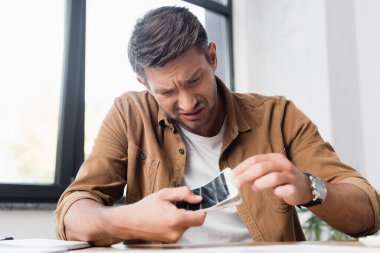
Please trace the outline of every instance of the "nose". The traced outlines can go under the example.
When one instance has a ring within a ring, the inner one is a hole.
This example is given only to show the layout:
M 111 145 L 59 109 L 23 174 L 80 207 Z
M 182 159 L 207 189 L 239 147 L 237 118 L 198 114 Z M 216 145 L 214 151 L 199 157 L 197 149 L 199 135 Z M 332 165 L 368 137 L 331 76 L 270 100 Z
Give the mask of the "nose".
M 182 91 L 178 99 L 178 106 L 182 112 L 186 113 L 190 113 L 193 112 L 197 102 L 196 96 L 190 92 L 188 91 Z

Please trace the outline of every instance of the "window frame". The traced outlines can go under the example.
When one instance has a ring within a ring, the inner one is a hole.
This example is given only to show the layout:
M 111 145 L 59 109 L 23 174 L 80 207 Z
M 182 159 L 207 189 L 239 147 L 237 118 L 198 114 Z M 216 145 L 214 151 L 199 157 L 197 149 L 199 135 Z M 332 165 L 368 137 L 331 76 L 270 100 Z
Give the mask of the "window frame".
M 84 159 L 85 90 L 85 50 L 86 28 L 86 0 L 66 0 L 65 13 L 65 28 L 63 64 L 61 97 L 59 120 L 56 162 L 54 183 L 50 184 L 0 184 L 0 203 L 56 203 L 60 196 L 67 187 L 74 179 Z M 233 57 L 232 30 L 232 1 L 228 0 L 227 6 L 216 2 L 200 0 L 182 0 L 204 8 L 209 11 L 222 15 L 226 18 L 227 23 L 229 54 L 228 58 L 232 61 Z M 230 86 L 233 91 L 234 88 L 233 79 L 234 81 L 233 64 L 229 64 L 231 82 Z

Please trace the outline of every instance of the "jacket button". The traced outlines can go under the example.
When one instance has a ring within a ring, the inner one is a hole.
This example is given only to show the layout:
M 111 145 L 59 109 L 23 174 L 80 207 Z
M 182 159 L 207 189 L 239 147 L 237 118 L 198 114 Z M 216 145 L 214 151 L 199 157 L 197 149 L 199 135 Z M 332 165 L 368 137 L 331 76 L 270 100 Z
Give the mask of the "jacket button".
M 175 180 L 174 179 L 171 183 L 171 186 L 174 187 L 178 187 L 179 185 L 177 181 Z
M 180 148 L 179 151 L 180 154 L 183 155 L 184 155 L 185 151 L 184 149 Z
M 139 160 L 143 160 L 141 161 L 146 160 L 147 156 L 145 155 L 147 154 L 141 153 L 139 158 L 141 159 Z

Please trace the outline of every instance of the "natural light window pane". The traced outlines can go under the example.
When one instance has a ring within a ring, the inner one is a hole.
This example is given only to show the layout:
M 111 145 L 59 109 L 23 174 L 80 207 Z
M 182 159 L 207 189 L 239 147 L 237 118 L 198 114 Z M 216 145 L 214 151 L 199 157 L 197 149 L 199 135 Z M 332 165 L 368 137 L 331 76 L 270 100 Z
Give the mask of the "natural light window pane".
M 58 121 L 62 65 L 64 26 L 64 0 L 13 0 L 11 1 L 0 1 L 0 29 L 1 33 L 0 50 L 0 65 L 1 69 L 0 80 L 1 91 L 0 96 L 0 183 L 15 183 L 48 184 L 54 182 Z
M 114 0 L 111 2 L 107 0 L 96 0 L 87 2 L 86 31 L 86 71 L 85 126 L 85 154 L 88 155 L 91 151 L 96 135 L 102 121 L 113 102 L 115 97 L 120 95 L 127 91 L 134 90 L 144 90 L 143 84 L 138 83 L 129 63 L 127 53 L 128 41 L 137 18 L 141 17 L 145 12 L 153 8 L 166 5 L 186 6 L 197 16 L 202 24 L 205 25 L 205 9 L 183 1 L 165 0 L 144 0 L 136 1 Z

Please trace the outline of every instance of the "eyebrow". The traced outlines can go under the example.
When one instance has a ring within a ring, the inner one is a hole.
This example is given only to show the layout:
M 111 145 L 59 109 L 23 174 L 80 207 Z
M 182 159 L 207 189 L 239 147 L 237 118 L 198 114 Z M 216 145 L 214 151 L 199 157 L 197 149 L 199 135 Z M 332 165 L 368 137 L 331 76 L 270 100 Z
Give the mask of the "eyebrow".
M 185 84 L 191 82 L 195 77 L 196 76 L 201 72 L 203 71 L 201 70 L 203 69 L 199 68 L 194 72 L 193 73 L 190 78 L 184 81 Z
M 203 69 L 199 68 L 194 72 L 193 73 L 190 78 L 184 81 L 184 84 L 187 84 L 191 82 L 194 78 L 196 76 L 201 72 L 203 71 L 201 70 Z M 168 87 L 170 88 L 163 88 L 155 89 L 154 92 L 158 93 L 162 93 L 169 92 L 176 89 L 177 88 Z
M 169 92 L 173 90 L 175 90 L 175 88 L 161 88 L 159 89 L 155 89 L 154 92 L 157 93 L 164 93 Z

